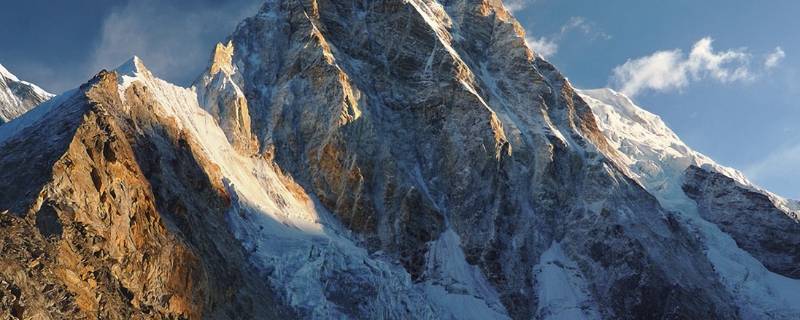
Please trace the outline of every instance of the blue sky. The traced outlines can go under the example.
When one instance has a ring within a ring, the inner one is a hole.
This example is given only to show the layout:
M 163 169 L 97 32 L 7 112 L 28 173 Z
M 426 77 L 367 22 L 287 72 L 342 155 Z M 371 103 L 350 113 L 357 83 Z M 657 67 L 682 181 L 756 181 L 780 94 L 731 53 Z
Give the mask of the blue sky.
M 756 1 L 690 0 L 659 1 L 655 0 L 506 0 L 515 10 L 515 15 L 526 28 L 530 40 L 579 88 L 613 87 L 632 93 L 637 103 L 662 117 L 689 145 L 722 163 L 742 170 L 755 182 L 784 196 L 800 199 L 800 73 L 800 41 L 796 33 L 800 28 L 800 2 L 787 0 Z M 84 82 L 102 68 L 113 68 L 135 54 L 141 56 L 152 70 L 169 81 L 189 84 L 205 65 L 213 44 L 228 35 L 240 20 L 256 11 L 261 0 L 176 0 L 170 1 L 148 0 L 79 0 L 69 1 L 29 0 L 0 4 L 0 20 L 5 24 L 0 30 L 0 62 L 23 79 L 34 82 L 53 92 L 60 92 Z

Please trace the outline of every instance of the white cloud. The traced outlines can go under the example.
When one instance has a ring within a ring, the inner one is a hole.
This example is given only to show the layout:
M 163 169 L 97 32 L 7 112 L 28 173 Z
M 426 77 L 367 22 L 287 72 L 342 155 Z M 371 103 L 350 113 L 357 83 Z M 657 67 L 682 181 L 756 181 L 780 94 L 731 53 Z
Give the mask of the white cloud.
M 688 77 L 687 73 L 683 67 L 683 53 L 679 50 L 673 50 L 671 51 L 660 51 L 648 56 L 634 60 L 630 60 L 621 66 L 616 67 L 613 71 L 614 80 L 617 84 L 618 90 L 632 97 L 644 89 L 651 89 L 659 91 L 666 91 L 672 89 L 684 87 L 688 84 Z
M 171 1 L 145 0 L 136 0 L 117 8 L 109 14 L 103 22 L 99 44 L 93 53 L 87 68 L 92 75 L 101 69 L 114 68 L 134 55 L 140 56 L 152 71 L 168 80 L 185 83 L 194 79 L 207 64 L 212 49 L 215 42 L 224 40 L 234 29 L 237 23 L 246 17 L 256 13 L 261 0 L 237 0 L 233 1 L 183 4 Z
M 772 53 L 768 54 L 764 62 L 764 67 L 768 69 L 771 69 L 778 66 L 786 56 L 784 50 L 779 46 L 775 48 L 775 49 Z
M 556 42 L 549 39 L 545 37 L 535 38 L 531 37 L 527 37 L 526 41 L 531 49 L 536 53 L 542 57 L 546 59 L 557 53 L 558 49 L 558 45 Z
M 607 40 L 611 39 L 612 37 L 606 33 L 598 30 L 594 23 L 589 21 L 585 18 L 580 16 L 573 16 L 562 26 L 559 35 L 562 37 L 569 33 L 570 31 L 575 30 L 579 31 L 583 34 L 589 36 L 593 40 L 599 38 Z
M 735 49 L 724 51 L 715 51 L 712 45 L 713 40 L 707 37 L 696 42 L 688 56 L 679 49 L 660 51 L 645 57 L 630 60 L 613 69 L 612 83 L 618 90 L 630 96 L 634 96 L 646 90 L 663 91 L 679 90 L 686 87 L 693 81 L 700 81 L 706 79 L 711 79 L 723 83 L 727 83 L 752 80 L 756 77 L 750 67 L 751 56 L 746 49 Z
M 598 31 L 594 24 L 583 17 L 577 16 L 568 18 L 570 19 L 559 29 L 559 32 L 549 36 L 543 36 L 539 37 L 527 36 L 526 41 L 533 51 L 544 58 L 550 58 L 558 52 L 560 42 L 573 31 L 577 31 L 592 40 L 600 38 L 606 40 L 611 39 L 611 36 L 602 31 Z M 511 3 L 518 2 L 513 0 Z
M 517 12 L 524 9 L 535 2 L 537 0 L 508 0 L 503 3 L 506 9 L 507 10 L 513 12 Z

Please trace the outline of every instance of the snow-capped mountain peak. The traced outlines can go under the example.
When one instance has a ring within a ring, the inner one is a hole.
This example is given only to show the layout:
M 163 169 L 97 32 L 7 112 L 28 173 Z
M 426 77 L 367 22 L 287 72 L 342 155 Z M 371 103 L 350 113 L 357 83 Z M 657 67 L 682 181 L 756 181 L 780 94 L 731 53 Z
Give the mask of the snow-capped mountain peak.
M 579 90 L 578 92 L 590 106 L 598 121 L 598 125 L 610 144 L 619 152 L 619 156 L 637 180 L 649 190 L 657 191 L 655 195 L 662 200 L 662 204 L 670 208 L 675 197 L 683 197 L 681 187 L 681 177 L 688 166 L 707 167 L 724 174 L 744 185 L 752 185 L 741 172 L 718 164 L 708 157 L 690 148 L 678 137 L 660 117 L 635 104 L 629 97 L 610 88 L 603 89 Z
M 0 63 L 0 125 L 17 117 L 39 104 L 53 97 L 54 96 L 37 86 L 29 82 L 21 80 L 2 65 Z
M 2 77 L 8 80 L 15 81 L 19 81 L 19 79 L 6 68 L 5 67 L 4 65 L 0 64 L 0 77 Z
M 120 76 L 120 80 L 124 82 L 124 79 L 129 78 L 135 78 L 139 76 L 146 76 L 151 78 L 152 74 L 150 71 L 145 65 L 141 58 L 134 56 L 113 70 Z
M 617 152 L 607 156 L 615 157 L 627 167 L 630 175 L 659 200 L 664 207 L 679 213 L 686 223 L 704 239 L 708 255 L 723 280 L 743 306 L 743 312 L 747 317 L 760 318 L 768 314 L 778 319 L 800 314 L 800 309 L 793 307 L 800 303 L 800 296 L 792 292 L 800 292 L 800 281 L 783 277 L 797 274 L 786 261 L 796 259 L 797 254 L 773 248 L 800 242 L 798 219 L 799 214 L 793 203 L 758 187 L 746 179 L 741 172 L 718 164 L 708 157 L 690 148 L 657 116 L 638 106 L 628 97 L 611 89 L 580 90 L 579 93 L 590 106 L 604 135 Z M 775 229 L 775 225 L 783 225 L 781 229 Z

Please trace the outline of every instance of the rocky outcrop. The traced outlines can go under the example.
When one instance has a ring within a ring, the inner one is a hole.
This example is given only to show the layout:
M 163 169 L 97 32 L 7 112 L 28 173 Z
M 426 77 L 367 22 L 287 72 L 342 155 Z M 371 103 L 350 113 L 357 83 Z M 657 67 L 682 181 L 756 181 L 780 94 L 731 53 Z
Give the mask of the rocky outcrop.
M 7 70 L 4 66 L 0 65 L 0 125 L 17 117 L 31 109 L 37 105 L 53 97 L 53 95 L 30 83 L 19 79 Z
M 200 105 L 213 116 L 218 125 L 222 127 L 231 144 L 239 151 L 247 155 L 255 154 L 258 149 L 258 144 L 252 132 L 250 113 L 247 100 L 240 88 L 241 79 L 236 67 L 231 61 L 234 49 L 231 43 L 225 45 L 218 43 L 215 48 L 211 61 L 211 66 L 194 84 L 198 94 Z
M 685 173 L 683 189 L 690 198 L 697 202 L 700 215 L 705 219 L 716 224 L 721 229 L 732 236 L 738 245 L 760 261 L 771 271 L 793 278 L 800 278 L 800 212 L 790 210 L 781 206 L 769 195 L 744 185 L 722 174 L 694 166 L 691 166 Z

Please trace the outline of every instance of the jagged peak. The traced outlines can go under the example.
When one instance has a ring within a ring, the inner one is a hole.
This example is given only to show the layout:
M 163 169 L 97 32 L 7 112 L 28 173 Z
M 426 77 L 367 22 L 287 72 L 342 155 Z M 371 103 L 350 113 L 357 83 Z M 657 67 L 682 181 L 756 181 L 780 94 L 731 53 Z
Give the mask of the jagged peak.
M 0 76 L 13 81 L 19 81 L 19 79 L 1 64 L 0 65 Z
M 46 91 L 40 87 L 34 84 L 20 79 L 15 75 L 9 71 L 6 67 L 0 64 L 0 78 L 2 78 L 6 81 L 14 82 L 20 84 L 30 87 L 33 91 L 35 95 L 37 95 L 40 99 L 45 100 L 53 97 L 54 95 Z
M 143 62 L 138 56 L 134 55 L 134 56 L 118 67 L 114 71 L 123 76 L 129 76 L 134 77 L 138 75 L 145 74 L 149 74 L 150 72 L 146 67 Z
M 210 69 L 210 75 L 215 75 L 221 71 L 229 75 L 233 73 L 234 69 L 232 61 L 234 50 L 233 42 L 229 40 L 226 44 L 221 43 L 217 43 L 213 53 L 211 61 L 212 63 Z

